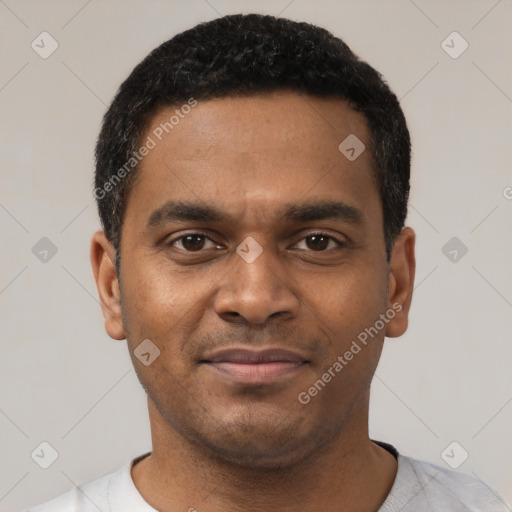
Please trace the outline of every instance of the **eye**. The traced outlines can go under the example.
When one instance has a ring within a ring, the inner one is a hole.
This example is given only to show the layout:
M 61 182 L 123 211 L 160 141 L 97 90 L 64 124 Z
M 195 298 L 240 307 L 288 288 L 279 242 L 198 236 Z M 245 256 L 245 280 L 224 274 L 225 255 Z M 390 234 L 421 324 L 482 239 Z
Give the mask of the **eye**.
M 203 249 L 219 248 L 219 245 L 214 242 L 209 238 L 205 235 L 201 233 L 188 233 L 190 234 L 183 235 L 170 241 L 168 246 L 176 247 L 181 250 L 189 252 L 199 252 Z
M 296 247 L 302 250 L 310 250 L 316 252 L 322 252 L 331 249 L 345 247 L 346 243 L 331 236 L 324 233 L 315 233 L 307 236 L 302 239 Z M 299 247 L 303 240 L 306 247 Z

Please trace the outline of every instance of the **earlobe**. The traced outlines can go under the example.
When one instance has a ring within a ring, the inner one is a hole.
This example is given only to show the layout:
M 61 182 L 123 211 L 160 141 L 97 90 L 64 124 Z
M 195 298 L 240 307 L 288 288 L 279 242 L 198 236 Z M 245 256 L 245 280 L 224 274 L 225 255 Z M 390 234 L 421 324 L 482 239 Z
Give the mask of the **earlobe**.
M 93 235 L 91 243 L 91 263 L 105 322 L 105 328 L 108 335 L 113 339 L 120 340 L 125 339 L 126 336 L 122 321 L 120 293 L 118 278 L 115 266 L 115 250 L 103 231 L 98 231 Z
M 386 332 L 386 337 L 398 337 L 406 332 L 408 325 L 408 316 L 412 299 L 415 273 L 415 233 L 411 228 L 405 227 L 395 241 L 389 265 L 389 286 L 388 307 L 396 312 L 395 316 L 391 319 L 387 325 Z

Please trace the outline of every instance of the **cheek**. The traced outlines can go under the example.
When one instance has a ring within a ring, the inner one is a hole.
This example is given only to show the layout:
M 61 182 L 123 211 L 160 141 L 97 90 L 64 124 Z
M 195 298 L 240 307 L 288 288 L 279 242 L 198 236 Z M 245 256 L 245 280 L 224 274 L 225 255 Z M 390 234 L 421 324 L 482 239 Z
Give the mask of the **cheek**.
M 332 370 L 337 376 L 335 380 L 340 384 L 350 386 L 361 387 L 362 380 L 369 383 L 379 360 L 385 333 L 385 324 L 381 319 L 381 315 L 386 313 L 387 303 L 387 278 L 385 272 L 369 272 L 358 272 L 351 278 L 347 277 L 340 283 L 339 290 L 326 301 L 324 297 L 324 303 L 330 303 L 329 332 L 331 340 L 335 340 L 331 347 L 331 359 L 323 370 L 330 368 L 338 361 L 336 367 Z
M 142 262 L 130 261 L 127 257 L 126 266 L 134 270 L 123 279 L 122 297 L 123 313 L 128 332 L 127 339 L 132 350 L 143 339 L 149 338 L 163 351 L 172 346 L 174 351 L 179 350 L 183 340 L 195 329 L 204 313 L 209 291 L 214 283 L 205 275 L 193 277 L 173 271 L 168 264 L 155 263 L 147 259 Z
M 313 301 L 312 307 L 326 327 L 330 328 L 330 338 L 336 335 L 340 336 L 343 340 L 355 336 L 362 330 L 372 325 L 380 314 L 384 312 L 387 305 L 387 277 L 384 271 L 375 271 L 375 266 L 368 265 L 366 270 L 354 266 L 346 268 L 336 274 L 334 273 L 323 281 L 323 286 L 316 286 L 314 291 L 310 296 Z
M 351 397 L 358 397 L 355 403 L 363 404 L 382 351 L 385 329 L 381 324 L 380 315 L 386 312 L 387 305 L 384 281 L 376 287 L 376 281 L 358 280 L 341 282 L 337 291 L 321 297 L 316 307 L 318 312 L 319 325 L 329 343 L 327 356 L 315 370 L 316 377 L 304 391 L 311 396 L 317 395 L 318 406 L 330 410 L 334 410 Z M 331 283 L 333 291 L 336 286 Z

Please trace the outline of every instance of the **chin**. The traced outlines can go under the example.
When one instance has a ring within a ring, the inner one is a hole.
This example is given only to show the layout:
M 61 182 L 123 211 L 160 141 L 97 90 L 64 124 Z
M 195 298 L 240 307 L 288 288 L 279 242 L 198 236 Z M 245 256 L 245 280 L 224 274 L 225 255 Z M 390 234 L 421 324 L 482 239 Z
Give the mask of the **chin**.
M 335 435 L 325 430 L 325 424 L 307 427 L 304 423 L 289 424 L 283 425 L 276 421 L 271 424 L 250 422 L 239 422 L 222 425 L 221 421 L 215 427 L 202 432 L 193 432 L 193 438 L 189 438 L 205 455 L 219 463 L 252 470 L 263 469 L 268 470 L 289 468 L 305 462 L 310 458 L 319 455 L 322 451 L 322 447 L 328 445 Z

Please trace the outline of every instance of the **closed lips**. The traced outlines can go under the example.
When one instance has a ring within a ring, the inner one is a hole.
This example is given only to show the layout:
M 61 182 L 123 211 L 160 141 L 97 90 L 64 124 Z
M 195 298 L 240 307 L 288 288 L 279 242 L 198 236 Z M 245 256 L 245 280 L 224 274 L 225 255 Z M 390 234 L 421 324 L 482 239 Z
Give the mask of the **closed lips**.
M 281 362 L 299 364 L 309 362 L 298 354 L 287 350 L 279 349 L 272 349 L 261 351 L 252 351 L 244 349 L 229 349 L 216 352 L 211 355 L 204 358 L 201 362 L 212 363 L 221 363 L 223 362 L 241 364 L 264 364 Z

